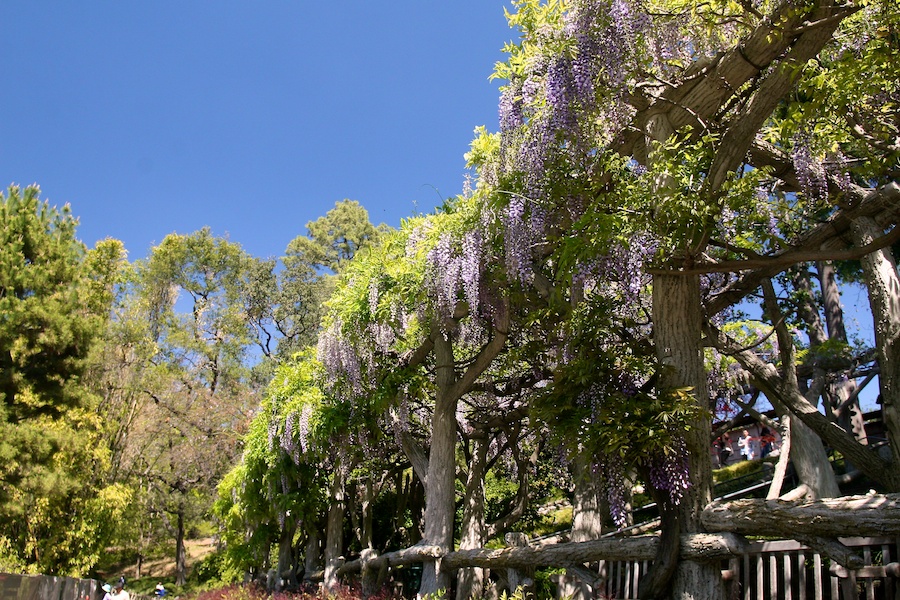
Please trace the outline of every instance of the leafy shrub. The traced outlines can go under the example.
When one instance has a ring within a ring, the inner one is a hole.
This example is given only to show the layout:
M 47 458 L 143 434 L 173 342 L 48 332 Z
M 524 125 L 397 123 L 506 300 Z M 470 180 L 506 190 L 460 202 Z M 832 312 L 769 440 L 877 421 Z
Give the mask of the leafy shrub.
M 215 552 L 204 557 L 200 562 L 193 566 L 190 576 L 191 582 L 202 583 L 213 581 L 224 581 L 222 576 L 225 565 L 224 554 Z
M 19 555 L 12 543 L 7 537 L 0 535 L 0 572 L 7 573 L 28 573 L 25 561 Z

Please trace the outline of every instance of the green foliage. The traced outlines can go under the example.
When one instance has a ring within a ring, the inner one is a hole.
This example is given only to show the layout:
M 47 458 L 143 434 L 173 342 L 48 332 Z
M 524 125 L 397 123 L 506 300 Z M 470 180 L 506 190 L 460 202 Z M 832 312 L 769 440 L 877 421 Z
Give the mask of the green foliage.
M 4 535 L 0 535 L 0 572 L 9 573 L 26 573 L 30 572 L 27 564 L 21 555 L 20 550 L 15 542 Z
M 215 483 L 239 455 L 239 439 L 246 426 L 246 413 L 256 402 L 250 376 L 250 329 L 244 308 L 245 288 L 252 260 L 239 246 L 204 229 L 189 235 L 170 234 L 141 262 L 108 266 L 115 285 L 102 291 L 115 300 L 103 347 L 96 354 L 89 384 L 103 395 L 99 410 L 105 418 L 101 428 L 110 454 L 107 478 L 142 492 L 134 496 L 125 525 L 117 531 L 117 544 L 140 553 L 172 536 L 171 526 L 190 532 L 206 517 Z
M 845 368 L 851 364 L 856 354 L 850 344 L 838 338 L 829 338 L 829 339 L 811 349 L 802 355 L 798 352 L 798 358 L 800 358 L 805 362 L 814 364 L 822 368 L 830 371 Z
M 378 229 L 370 223 L 368 212 L 356 201 L 344 200 L 336 203 L 334 208 L 318 219 L 307 223 L 309 237 L 299 236 L 292 241 L 288 248 L 288 256 L 293 260 L 297 260 L 316 269 L 328 269 L 334 272 L 339 272 L 344 264 L 360 251 L 376 242 L 384 228 Z
M 539 0 L 517 0 L 513 2 L 514 12 L 504 8 L 507 20 L 511 28 L 517 28 L 522 38 L 527 41 L 541 31 L 546 34 L 542 37 L 537 38 L 542 42 L 550 42 L 554 39 L 548 33 L 560 28 L 562 21 L 566 4 L 559 0 L 550 0 L 546 2 Z M 509 42 L 503 46 L 503 52 L 509 56 L 506 62 L 497 62 L 491 79 L 511 80 L 520 75 L 526 69 L 529 59 L 533 56 L 534 46 L 526 42 L 517 43 Z M 554 49 L 558 51 L 560 49 L 557 45 Z
M 244 374 L 244 352 L 250 341 L 242 301 L 242 293 L 249 258 L 237 244 L 215 237 L 207 227 L 190 235 L 169 234 L 158 247 L 152 249 L 150 256 L 139 268 L 141 291 L 149 309 L 152 333 L 162 355 L 172 367 L 193 370 L 192 377 L 214 393 L 220 382 L 240 381 Z M 184 305 L 187 310 L 179 310 Z
M 387 228 L 383 225 L 376 228 L 370 223 L 367 211 L 356 201 L 344 200 L 339 202 L 325 215 L 307 224 L 308 235 L 297 237 L 290 242 L 279 264 L 275 259 L 250 261 L 245 289 L 245 305 L 254 340 L 266 356 L 277 360 L 264 362 L 258 367 L 257 376 L 266 381 L 271 377 L 275 362 L 286 360 L 293 354 L 315 343 L 319 325 L 323 314 L 323 304 L 334 287 L 335 274 L 358 252 L 376 243 Z
M 650 457 L 675 452 L 682 435 L 700 415 L 689 389 L 674 389 L 655 392 L 653 386 L 659 367 L 646 346 L 630 345 L 620 335 L 627 330 L 627 324 L 611 321 L 614 315 L 599 296 L 574 311 L 568 329 L 570 360 L 557 368 L 552 386 L 535 400 L 533 416 L 546 425 L 550 434 L 573 456 L 584 452 L 599 458 L 606 457 L 632 465 Z
M 549 598 L 554 597 L 557 591 L 557 586 L 554 577 L 565 574 L 565 569 L 559 568 L 551 569 L 536 569 L 534 576 L 534 598 Z
M 219 485 L 214 511 L 224 526 L 226 550 L 219 563 L 219 569 L 225 580 L 238 580 L 243 573 L 264 563 L 283 528 L 315 520 L 324 506 L 327 471 L 322 467 L 329 453 L 329 441 L 344 420 L 325 404 L 323 395 L 315 380 L 320 368 L 311 352 L 307 350 L 278 366 L 260 410 L 252 422 L 244 443 L 244 452 L 240 463 L 225 476 Z
M 119 537 L 120 525 L 128 515 L 127 511 L 133 501 L 133 489 L 119 482 L 100 488 L 95 497 L 86 498 L 79 510 L 81 519 L 71 524 L 66 533 L 65 539 L 56 544 L 52 551 L 68 550 L 71 557 L 67 571 L 71 573 L 87 573 L 100 562 L 109 546 L 115 544 Z
M 59 210 L 40 200 L 37 186 L 21 189 L 13 185 L 0 199 L 0 395 L 0 528 L 4 532 L 2 553 L 15 568 L 66 574 L 83 574 L 95 564 L 121 513 L 123 489 L 100 484 L 95 475 L 108 465 L 108 453 L 99 442 L 102 426 L 95 412 L 96 400 L 83 383 L 102 326 L 106 323 L 115 281 L 114 274 L 123 254 L 121 243 L 108 239 L 89 252 L 75 236 L 76 221 L 67 206 Z
M 778 119 L 767 132 L 774 139 L 796 138 L 799 133 L 810 134 L 812 154 L 823 158 L 830 172 L 839 173 L 845 170 L 856 182 L 883 183 L 891 180 L 891 172 L 897 168 L 900 152 L 896 144 L 898 103 L 900 88 L 900 14 L 892 1 L 867 0 L 859 3 L 860 11 L 843 21 L 835 44 L 806 66 L 807 74 L 800 82 L 796 93 L 782 107 Z
M 721 144 L 720 136 L 710 133 L 698 134 L 688 127 L 664 141 L 654 143 L 646 169 L 641 170 L 636 176 L 621 178 L 616 187 L 616 201 L 634 211 L 622 223 L 623 232 L 638 232 L 649 233 L 658 240 L 657 259 L 663 261 L 691 254 L 709 239 L 730 239 L 731 253 L 718 252 L 717 258 L 736 258 L 738 248 L 759 253 L 772 247 L 771 216 L 783 208 L 776 204 L 777 199 L 762 198 L 759 191 L 767 174 L 765 169 L 747 169 L 739 173 L 732 172 L 711 199 L 708 189 L 708 172 L 716 152 Z
M 55 418 L 61 416 L 67 409 L 84 405 L 87 399 L 73 381 L 84 372 L 86 358 L 103 318 L 83 303 L 88 282 L 83 265 L 85 248 L 75 237 L 76 220 L 67 206 L 62 209 L 51 208 L 47 202 L 39 200 L 39 187 L 28 187 L 23 191 L 13 185 L 5 195 L 0 194 L 0 315 L 0 363 L 3 375 L 0 382 L 5 422 L 19 422 L 45 415 Z
M 239 582 L 244 577 L 245 571 L 235 571 L 231 566 L 224 553 L 220 552 L 215 552 L 206 556 L 198 563 L 193 566 L 191 572 L 189 579 L 190 584 L 195 588 L 200 586 L 208 588 L 215 584 L 225 584 Z
M 510 595 L 508 591 L 504 590 L 500 597 L 503 600 L 526 600 L 529 596 L 525 587 L 520 586 Z

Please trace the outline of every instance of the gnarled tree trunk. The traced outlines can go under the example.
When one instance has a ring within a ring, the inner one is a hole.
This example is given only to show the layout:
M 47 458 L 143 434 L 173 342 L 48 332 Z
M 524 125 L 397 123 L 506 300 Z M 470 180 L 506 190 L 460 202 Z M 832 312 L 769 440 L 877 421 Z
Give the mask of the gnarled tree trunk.
M 900 280 L 895 259 L 888 247 L 865 256 L 861 261 L 868 290 L 869 301 L 874 321 L 876 348 L 880 370 L 879 379 L 883 417 L 890 443 L 893 468 L 900 466 Z M 883 231 L 871 217 L 861 217 L 853 221 L 851 228 L 855 244 L 860 247 L 883 235 Z
M 294 571 L 293 540 L 297 524 L 295 520 L 288 518 L 283 525 L 279 541 L 278 563 L 276 569 L 278 580 L 276 587 L 279 590 L 285 587 L 293 588 L 297 585 L 296 574 Z
M 781 536 L 788 538 L 799 536 L 847 537 L 856 536 L 894 536 L 900 533 L 900 494 L 848 496 L 810 501 L 798 501 L 788 502 L 780 500 L 747 499 L 711 503 L 702 513 L 703 524 L 710 531 L 730 532 L 745 535 Z
M 176 585 L 184 585 L 186 581 L 186 562 L 184 510 L 183 506 L 179 506 L 177 514 L 176 549 Z
M 458 398 L 451 391 L 455 381 L 454 362 L 452 342 L 442 334 L 438 334 L 434 343 L 436 393 L 426 487 L 426 503 L 424 519 L 424 540 L 426 544 L 436 546 L 447 552 L 452 550 L 455 490 L 456 411 Z M 448 591 L 450 580 L 448 574 L 440 570 L 440 559 L 425 563 L 419 592 L 420 596 L 435 594 L 440 590 Z
M 699 277 L 695 275 L 658 275 L 653 276 L 653 335 L 658 359 L 663 369 L 659 384 L 660 390 L 691 387 L 698 406 L 707 414 L 709 402 L 701 341 L 702 326 Z M 703 529 L 700 519 L 701 510 L 711 500 L 712 468 L 709 446 L 711 435 L 711 424 L 708 418 L 702 418 L 684 435 L 688 455 L 690 487 L 686 491 L 678 509 L 681 531 L 685 533 L 701 533 Z M 721 600 L 725 593 L 720 566 L 715 562 L 702 562 L 690 560 L 679 562 L 672 586 L 671 597 L 687 600 Z
M 843 379 L 828 384 L 825 393 L 825 400 L 834 412 L 839 424 L 846 430 L 852 433 L 861 444 L 867 444 L 867 437 L 864 426 L 864 420 L 860 406 L 858 397 L 850 400 L 857 388 L 856 380 L 851 378 Z M 848 340 L 843 318 L 843 312 L 840 301 L 840 294 L 835 277 L 835 269 L 831 262 L 817 261 L 816 266 L 822 295 L 825 318 L 829 338 L 847 342 Z
M 485 502 L 484 479 L 487 463 L 487 455 L 488 443 L 486 434 L 482 431 L 476 431 L 472 436 L 472 455 L 467 476 L 464 504 L 462 528 L 459 545 L 460 551 L 483 547 L 485 540 Z M 457 600 L 464 600 L 481 597 L 484 584 L 484 568 L 468 567 L 460 570 L 458 574 L 456 596 Z
M 841 494 L 826 453 L 821 441 L 811 429 L 799 419 L 790 419 L 789 423 L 791 440 L 790 450 L 791 458 L 801 482 L 806 486 L 808 498 L 834 497 Z M 778 398 L 772 397 L 770 401 L 782 417 L 789 411 L 779 399 L 787 395 L 801 395 L 796 370 L 794 342 L 781 315 L 772 281 L 766 278 L 762 283 L 765 306 L 777 335 L 779 352 L 781 357 L 782 369 L 780 389 L 781 393 Z M 810 403 L 814 405 L 818 404 L 818 391 L 822 386 L 815 387 L 807 393 Z M 814 332 L 811 337 L 820 340 L 824 338 L 824 334 L 817 323 Z M 801 278 L 798 283 L 808 282 L 805 278 Z M 824 379 L 824 373 L 818 373 L 819 378 Z
M 343 561 L 341 556 L 343 548 L 343 523 L 345 503 L 345 471 L 343 462 L 339 456 L 335 462 L 329 493 L 330 500 L 327 516 L 325 554 L 324 558 L 325 566 L 325 576 L 324 583 L 327 590 L 335 589 L 339 584 L 337 572 Z
M 603 501 L 601 485 L 595 476 L 592 469 L 592 461 L 590 456 L 579 455 L 572 466 L 574 485 L 573 512 L 573 521 L 571 537 L 571 542 L 578 542 L 599 539 L 602 533 L 603 521 L 606 515 L 605 505 Z M 566 578 L 560 581 L 559 597 L 575 600 L 584 600 L 594 597 L 589 585 L 571 574 L 567 574 Z
M 320 540 L 319 533 L 319 529 L 314 521 L 306 524 L 307 538 L 304 553 L 304 579 L 310 579 L 314 573 L 320 570 L 320 551 L 319 544 Z

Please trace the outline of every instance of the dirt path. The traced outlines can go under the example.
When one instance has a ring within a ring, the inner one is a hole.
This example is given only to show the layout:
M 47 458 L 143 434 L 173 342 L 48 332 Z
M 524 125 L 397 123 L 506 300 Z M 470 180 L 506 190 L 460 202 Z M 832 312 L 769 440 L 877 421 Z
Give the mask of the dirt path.
M 215 551 L 215 541 L 213 537 L 185 541 L 186 559 L 188 570 L 208 555 Z M 175 577 L 175 561 L 173 557 L 144 561 L 141 572 L 141 578 L 148 577 L 157 577 L 162 578 Z M 124 570 L 125 577 L 137 578 L 137 565 L 133 565 Z

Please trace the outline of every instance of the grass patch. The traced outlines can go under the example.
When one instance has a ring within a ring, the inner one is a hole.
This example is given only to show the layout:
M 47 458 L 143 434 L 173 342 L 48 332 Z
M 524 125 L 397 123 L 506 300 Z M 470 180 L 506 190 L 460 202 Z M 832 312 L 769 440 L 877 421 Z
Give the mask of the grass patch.
M 753 473 L 758 473 L 762 474 L 764 470 L 763 461 L 755 460 L 744 460 L 713 471 L 713 481 L 717 484 L 732 480 L 738 478 L 748 476 Z

